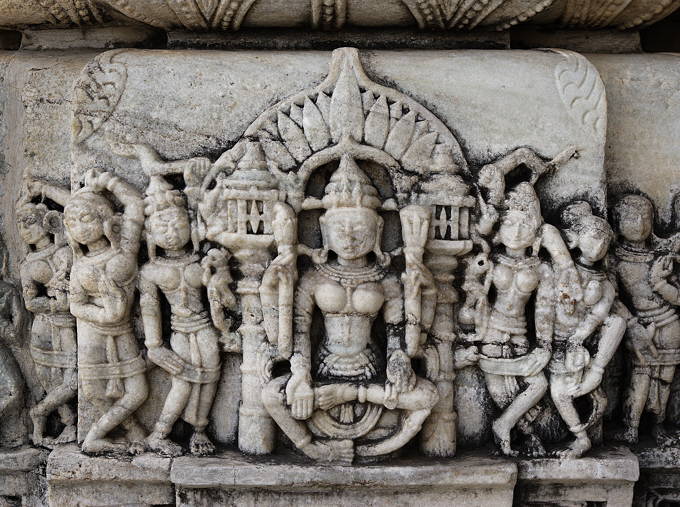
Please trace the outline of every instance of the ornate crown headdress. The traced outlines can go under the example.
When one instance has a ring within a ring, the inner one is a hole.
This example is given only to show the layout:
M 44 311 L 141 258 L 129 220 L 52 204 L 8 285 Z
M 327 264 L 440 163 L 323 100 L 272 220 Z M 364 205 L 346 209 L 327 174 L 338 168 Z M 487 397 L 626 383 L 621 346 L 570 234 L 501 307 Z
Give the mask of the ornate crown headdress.
M 146 191 L 146 195 L 144 200 L 145 206 L 145 214 L 149 216 L 156 212 L 171 208 L 178 208 L 185 210 L 186 202 L 184 198 L 178 190 L 174 189 L 172 185 L 163 178 L 158 176 L 152 176 Z
M 527 182 L 521 182 L 513 189 L 507 193 L 504 202 L 504 207 L 506 212 L 511 211 L 518 211 L 523 213 L 534 220 L 537 226 L 541 224 L 543 220 L 541 211 L 540 202 L 533 186 Z
M 332 175 L 328 184 L 326 185 L 322 202 L 324 208 L 329 209 L 347 207 L 363 207 L 373 209 L 378 209 L 381 205 L 381 201 L 377 190 L 349 154 L 343 154 L 338 168 Z

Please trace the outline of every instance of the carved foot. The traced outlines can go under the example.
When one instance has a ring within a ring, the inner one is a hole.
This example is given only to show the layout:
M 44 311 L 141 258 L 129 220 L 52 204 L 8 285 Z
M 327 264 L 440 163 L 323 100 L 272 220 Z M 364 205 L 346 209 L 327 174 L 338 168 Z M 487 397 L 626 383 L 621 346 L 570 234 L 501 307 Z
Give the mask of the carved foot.
M 536 435 L 530 434 L 525 437 L 527 438 L 525 439 L 523 453 L 527 456 L 532 458 L 536 458 L 545 457 L 547 453 L 540 439 Z
M 173 442 L 167 438 L 165 438 L 160 435 L 152 432 L 146 439 L 146 448 L 152 451 L 168 457 L 175 457 L 183 455 L 183 450 L 181 446 Z
M 354 457 L 354 448 L 352 440 L 329 440 L 325 441 L 314 441 L 306 445 L 302 450 L 306 455 L 315 460 L 324 462 L 346 464 L 351 464 Z
M 634 445 L 638 443 L 639 440 L 637 428 L 625 427 L 625 428 L 615 431 L 611 433 L 611 438 L 614 440 L 626 443 L 630 445 Z
M 316 389 L 315 398 L 317 400 L 319 407 L 323 410 L 328 410 L 340 404 L 355 400 L 357 391 L 355 387 L 350 384 L 327 384 Z
M 500 420 L 496 420 L 492 425 L 492 430 L 494 437 L 494 439 L 502 454 L 508 456 L 518 456 L 518 452 L 512 449 L 511 442 L 510 428 L 507 428 Z
M 199 456 L 204 456 L 212 454 L 215 452 L 215 447 L 213 443 L 203 431 L 196 431 L 191 437 L 189 446 L 191 454 Z
M 76 440 L 76 432 L 77 434 L 76 426 L 72 424 L 65 426 L 60 435 L 54 438 L 45 439 L 43 444 L 49 447 L 53 447 L 59 445 L 67 444 Z
M 82 444 L 82 451 L 87 454 L 96 455 L 108 453 L 119 454 L 125 454 L 128 450 L 128 445 L 124 443 L 115 443 L 107 439 L 104 438 L 100 439 L 93 439 L 91 440 L 85 439 Z
M 31 409 L 29 413 L 33 425 L 33 429 L 32 438 L 33 444 L 37 446 L 44 445 L 44 430 L 46 421 L 46 417 L 41 415 L 36 414 L 35 409 Z
M 657 424 L 653 426 L 651 433 L 654 439 L 657 446 L 662 447 L 672 447 L 678 444 L 678 439 L 676 435 L 668 430 L 664 428 L 662 424 Z
M 566 449 L 557 451 L 554 453 L 555 457 L 567 459 L 574 459 L 579 458 L 588 451 L 591 447 L 591 441 L 587 436 L 583 436 L 575 439 L 570 446 Z

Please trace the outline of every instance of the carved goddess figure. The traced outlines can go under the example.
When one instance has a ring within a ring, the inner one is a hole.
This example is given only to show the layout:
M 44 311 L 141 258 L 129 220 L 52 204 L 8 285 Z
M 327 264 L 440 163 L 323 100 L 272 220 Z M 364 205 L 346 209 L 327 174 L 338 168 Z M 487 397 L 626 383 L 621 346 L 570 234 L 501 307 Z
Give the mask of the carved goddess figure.
M 589 203 L 581 201 L 569 205 L 563 212 L 563 222 L 568 226 L 564 231 L 569 247 L 578 254 L 576 265 L 583 290 L 580 301 L 557 300 L 552 357 L 548 367 L 550 374 L 550 388 L 552 399 L 558 411 L 576 438 L 568 448 L 557 452 L 558 457 L 575 458 L 582 456 L 591 446 L 587 430 L 601 418 L 607 401 L 603 393 L 593 392 L 600 386 L 605 368 L 618 348 L 626 328 L 625 320 L 617 315 L 612 315 L 611 311 L 615 298 L 615 287 L 608 279 L 601 262 L 606 256 L 614 233 L 606 220 L 593 215 Z M 588 421 L 582 423 L 573 399 L 590 393 L 593 398 L 593 409 Z M 597 333 L 596 352 L 592 358 L 584 342 Z
M 4 241 L 0 235 L 0 416 L 2 420 L 0 424 L 0 447 L 7 448 L 13 448 L 25 444 L 27 440 L 27 430 L 23 418 L 25 382 L 19 367 L 10 347 L 21 346 L 27 320 L 26 315 L 20 295 L 13 283 L 7 281 L 7 253 Z
M 627 320 L 626 344 L 632 363 L 631 379 L 624 398 L 623 413 L 624 428 L 616 437 L 629 443 L 636 443 L 638 439 L 638 428 L 642 414 L 646 410 L 654 415 L 652 434 L 658 445 L 673 445 L 677 442 L 664 427 L 666 408 L 676 367 L 680 362 L 680 323 L 675 306 L 680 305 L 680 290 L 669 279 L 673 271 L 674 258 L 667 254 L 670 240 L 663 240 L 653 235 L 654 219 L 654 207 L 649 199 L 640 195 L 629 194 L 620 199 L 614 209 L 614 218 L 618 228 L 619 238 L 612 265 L 618 281 L 621 300 L 620 312 Z
M 507 455 L 517 455 L 511 446 L 511 431 L 516 425 L 526 438 L 528 453 L 537 456 L 545 453 L 541 440 L 533 433 L 532 424 L 536 410 L 532 410 L 547 391 L 548 383 L 542 371 L 550 359 L 554 316 L 555 277 L 551 264 L 538 258 L 538 252 L 546 236 L 538 198 L 530 183 L 521 183 L 505 196 L 497 237 L 501 250 L 492 256 L 487 268 L 489 272 L 485 286 L 495 289 L 496 296 L 493 304 L 475 305 L 486 313 L 476 316 L 476 334 L 481 346 L 479 364 L 485 375 L 488 390 L 496 405 L 502 410 L 502 414 L 493 422 L 492 431 L 501 451 Z M 530 342 L 527 322 L 528 302 L 535 295 L 532 315 L 535 332 L 535 343 Z M 553 249 L 568 251 L 563 244 L 552 245 Z M 551 234 L 549 241 L 562 241 Z
M 72 251 L 61 234 L 62 216 L 58 211 L 50 210 L 42 203 L 32 203 L 31 199 L 39 194 L 64 207 L 71 194 L 68 190 L 38 181 L 29 181 L 27 185 L 28 195 L 24 195 L 17 208 L 17 227 L 22 238 L 31 249 L 21 265 L 21 279 L 25 306 L 34 316 L 30 337 L 30 349 L 39 381 L 46 393 L 45 398 L 29 411 L 33 425 L 33 444 L 49 446 L 76 441 L 76 414 L 68 403 L 77 396 L 77 344 L 75 330 L 75 320 L 69 310 L 68 287 L 72 261 Z M 47 418 L 55 409 L 59 414 L 60 420 L 64 427 L 60 435 L 55 438 L 44 437 Z
M 82 450 L 87 453 L 96 453 L 122 451 L 141 452 L 144 447 L 144 431 L 132 415 L 148 396 L 145 362 L 139 350 L 132 327 L 131 314 L 137 277 L 137 258 L 144 219 L 144 206 L 142 196 L 133 186 L 108 172 L 92 170 L 85 177 L 85 186 L 71 196 L 64 210 L 66 230 L 74 252 L 74 260 L 70 282 L 70 311 L 77 318 L 79 380 L 84 397 L 93 403 L 102 415 L 92 424 L 82 444 Z M 117 426 L 123 426 L 127 433 L 128 443 L 115 442 L 105 437 Z M 105 190 L 109 192 L 125 207 L 121 216 L 116 214 L 112 203 L 104 194 Z
M 228 292 L 231 296 L 229 303 L 231 307 L 236 302 L 227 285 L 231 278 L 220 276 L 228 267 L 224 255 L 221 263 L 217 257 L 220 251 L 213 249 L 202 266 L 199 257 L 191 245 L 191 227 L 185 201 L 179 192 L 160 176 L 152 176 L 146 194 L 145 204 L 147 240 L 151 260 L 141 268 L 139 285 L 146 346 L 149 358 L 172 376 L 172 385 L 156 425 L 146 441 L 150 449 L 168 456 L 182 455 L 182 448 L 167 438 L 179 416 L 195 428 L 190 443 L 190 453 L 197 455 L 206 455 L 214 452 L 214 446 L 205 432 L 220 376 L 220 334 L 213 323 L 203 301 L 203 293 L 206 285 L 210 291 Z M 170 305 L 172 334 L 169 348 L 164 346 L 162 331 L 162 319 L 159 290 Z M 163 255 L 157 256 L 156 248 L 161 248 Z M 225 323 L 223 331 L 227 334 L 229 323 Z M 210 269 L 218 265 L 215 275 Z M 213 287 L 217 281 L 221 287 Z M 210 297 L 211 304 L 217 298 Z
M 380 250 L 383 221 L 376 211 L 380 204 L 377 191 L 350 156 L 344 156 L 326 187 L 322 203 L 326 211 L 319 219 L 325 253 L 334 253 L 334 258 L 316 265 L 301 276 L 294 297 L 294 331 L 290 374 L 272 379 L 264 389 L 263 398 L 266 409 L 284 432 L 303 453 L 317 460 L 350 462 L 354 456 L 353 440 L 363 435 L 345 434 L 344 438 L 315 438 L 308 425 L 314 426 L 323 412 L 332 412 L 335 420 L 348 425 L 361 416 L 357 405 L 402 410 L 404 415 L 397 428 L 384 439 L 360 445 L 355 452 L 363 456 L 383 455 L 402 447 L 418 432 L 438 397 L 435 385 L 414 374 L 403 341 L 404 312 L 403 293 L 399 278 L 387 269 L 389 257 Z M 387 364 L 371 329 L 380 312 L 385 323 L 387 343 Z M 319 309 L 325 330 L 317 344 L 312 332 L 313 313 Z M 282 262 L 281 276 L 293 276 Z

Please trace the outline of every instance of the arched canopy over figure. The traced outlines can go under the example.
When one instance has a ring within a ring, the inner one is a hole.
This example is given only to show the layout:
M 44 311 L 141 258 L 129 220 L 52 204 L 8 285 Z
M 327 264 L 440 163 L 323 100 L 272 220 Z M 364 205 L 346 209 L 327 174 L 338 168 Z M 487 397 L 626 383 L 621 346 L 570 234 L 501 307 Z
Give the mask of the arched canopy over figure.
M 644 410 L 650 412 L 654 418 L 652 433 L 658 445 L 676 445 L 677 441 L 665 428 L 666 409 L 676 368 L 680 361 L 680 322 L 676 308 L 680 303 L 680 290 L 671 279 L 674 266 L 674 258 L 671 254 L 673 240 L 663 240 L 654 235 L 654 206 L 648 198 L 641 195 L 629 194 L 622 197 L 614 206 L 614 220 L 617 227 L 618 241 L 611 264 L 617 280 L 622 303 L 619 307 L 619 313 L 627 319 L 626 345 L 632 364 L 631 378 L 625 394 L 623 409 L 624 429 L 615 436 L 629 443 L 636 443 L 638 439 L 638 427 Z
M 131 315 L 137 278 L 137 259 L 144 220 L 143 198 L 136 188 L 109 172 L 92 170 L 85 176 L 85 186 L 72 195 L 65 207 L 65 223 L 69 240 L 74 250 L 74 260 L 70 282 L 70 310 L 77 320 L 78 344 L 78 375 L 84 397 L 93 403 L 102 415 L 92 424 L 82 444 L 83 451 L 89 453 L 125 451 L 138 452 L 143 450 L 144 431 L 132 415 L 148 396 L 145 362 L 139 350 L 132 326 Z M 107 435 L 121 424 L 127 432 L 129 445 L 106 439 Z M 104 192 L 110 192 L 124 207 L 123 215 L 117 215 L 111 202 Z
M 413 373 L 409 356 L 402 346 L 404 318 L 403 291 L 398 277 L 388 269 L 389 256 L 381 250 L 382 219 L 376 210 L 381 203 L 377 190 L 349 155 L 345 155 L 325 188 L 322 204 L 325 211 L 319 219 L 326 258 L 301 275 L 294 297 L 294 332 L 290 374 L 275 378 L 264 387 L 263 398 L 266 409 L 284 432 L 302 452 L 317 460 L 351 462 L 355 453 L 361 456 L 381 456 L 402 447 L 418 432 L 438 397 L 435 385 Z M 396 428 L 385 438 L 359 444 L 354 450 L 354 442 L 370 432 L 384 408 L 400 410 L 403 415 Z M 381 350 L 371 328 L 382 313 L 387 341 L 386 351 Z M 313 313 L 317 310 L 322 314 L 324 331 L 319 337 L 312 330 Z
M 21 264 L 21 278 L 24 301 L 27 309 L 34 314 L 30 340 L 30 349 L 39 381 L 46 393 L 45 398 L 30 410 L 33 427 L 33 444 L 49 446 L 76 441 L 76 415 L 69 403 L 77 395 L 77 345 L 74 319 L 69 310 L 68 288 L 72 261 L 72 250 L 66 243 L 62 233 L 62 214 L 55 210 L 51 210 L 43 203 L 33 203 L 32 199 L 41 195 L 64 207 L 70 196 L 70 191 L 41 181 L 33 180 L 27 182 L 27 194 L 21 197 L 17 207 L 17 227 L 22 238 L 31 250 Z M 60 420 L 64 427 L 59 436 L 53 438 L 44 436 L 47 418 L 55 409 L 59 414 Z

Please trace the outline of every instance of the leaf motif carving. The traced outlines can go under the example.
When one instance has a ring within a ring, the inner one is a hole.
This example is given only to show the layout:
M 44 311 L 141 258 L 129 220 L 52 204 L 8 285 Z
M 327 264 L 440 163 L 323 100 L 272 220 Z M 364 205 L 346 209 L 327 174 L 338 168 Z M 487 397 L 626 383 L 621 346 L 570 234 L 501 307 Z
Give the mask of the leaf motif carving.
M 285 143 L 289 153 L 299 162 L 303 161 L 311 155 L 311 151 L 303 132 L 297 124 L 286 115 L 279 111 L 278 116 L 278 126 L 281 137 Z
M 329 96 L 322 92 L 320 92 L 316 100 L 316 105 L 321 113 L 324 120 L 326 124 L 329 124 L 330 112 L 330 100 Z
M 403 167 L 408 170 L 421 173 L 426 172 L 428 164 L 431 160 L 431 156 L 438 136 L 437 132 L 431 132 L 417 139 L 408 149 L 404 154 L 401 160 Z
M 571 51 L 555 50 L 565 58 L 556 66 L 555 73 L 557 87 L 561 98 L 572 118 L 578 123 L 589 129 L 599 136 L 604 136 L 606 129 L 606 99 L 604 85 L 596 69 L 585 57 Z
M 386 141 L 390 125 L 389 110 L 385 96 L 381 95 L 371 108 L 366 119 L 365 128 L 365 139 L 366 143 L 380 149 L 382 149 Z
M 75 85 L 74 93 L 75 97 L 75 104 L 72 127 L 73 142 L 77 144 L 83 142 L 101 127 L 112 114 L 119 102 L 125 88 L 127 77 L 127 69 L 123 63 L 113 62 L 113 58 L 122 51 L 121 50 L 102 54 L 88 63 Z
M 297 104 L 293 103 L 290 108 L 290 111 L 289 116 L 297 125 L 301 127 L 302 125 L 303 115 L 302 110 Z
M 385 144 L 385 151 L 391 155 L 396 159 L 399 160 L 409 146 L 415 129 L 415 123 L 416 113 L 413 111 L 410 112 L 398 120 L 395 125 L 391 129 Z
M 284 170 L 289 170 L 296 166 L 296 162 L 284 145 L 280 142 L 272 139 L 260 138 L 260 142 L 268 160 L 270 160 L 276 163 L 279 169 Z
M 313 151 L 318 151 L 326 147 L 330 141 L 330 133 L 321 113 L 318 107 L 307 97 L 304 104 L 302 113 L 303 117 L 302 123 L 305 135 Z
M 345 59 L 343 63 L 343 67 L 332 95 L 330 105 L 330 115 L 329 122 L 331 134 L 334 142 L 338 142 L 344 137 L 349 137 L 359 142 L 361 141 L 363 135 L 364 119 L 361 94 L 357 80 L 354 72 L 350 65 L 349 59 Z

